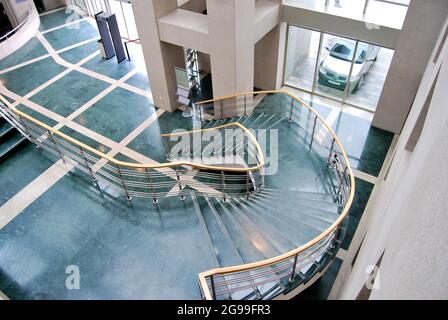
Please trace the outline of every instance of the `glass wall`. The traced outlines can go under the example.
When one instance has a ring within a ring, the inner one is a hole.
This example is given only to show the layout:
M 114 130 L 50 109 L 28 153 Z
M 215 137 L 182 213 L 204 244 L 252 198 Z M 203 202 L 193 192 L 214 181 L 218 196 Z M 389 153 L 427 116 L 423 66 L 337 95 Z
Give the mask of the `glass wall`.
M 328 13 L 334 15 L 355 19 L 391 27 L 401 28 L 405 18 L 410 0 L 284 0 L 285 5 L 295 6 Z
M 331 98 L 340 102 L 372 110 L 376 108 L 390 65 L 394 51 L 389 49 L 383 48 L 370 44 L 342 37 L 309 30 L 289 25 L 287 55 L 284 80 L 285 84 L 313 94 Z
M 132 7 L 132 4 L 127 1 L 113 0 L 69 0 L 68 3 L 70 5 L 74 5 L 79 7 L 91 16 L 93 16 L 97 13 L 103 11 L 113 13 L 115 14 L 120 32 L 122 37 L 126 39 L 133 40 L 138 39 L 138 34 Z
M 314 85 L 314 73 L 316 66 L 316 60 L 319 49 L 319 45 L 320 33 L 296 27 L 289 28 L 288 43 L 287 56 L 285 74 L 285 80 L 289 85 L 311 91 Z

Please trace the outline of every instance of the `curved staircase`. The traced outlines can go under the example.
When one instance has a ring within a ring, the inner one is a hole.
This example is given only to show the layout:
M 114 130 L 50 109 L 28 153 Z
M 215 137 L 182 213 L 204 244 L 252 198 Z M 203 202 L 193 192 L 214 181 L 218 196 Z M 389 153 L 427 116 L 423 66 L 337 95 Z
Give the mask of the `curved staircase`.
M 354 197 L 354 178 L 346 154 L 333 131 L 317 113 L 299 99 L 283 91 L 266 91 L 249 93 L 198 103 L 201 125 L 199 130 L 182 133 L 161 135 L 167 137 L 222 130 L 232 127 L 242 128 L 243 145 L 224 145 L 211 153 L 205 153 L 202 141 L 199 150 L 192 149 L 181 155 L 168 144 L 167 155 L 169 162 L 161 164 L 137 164 L 118 161 L 56 130 L 13 108 L 3 99 L 2 114 L 9 116 L 23 135 L 37 145 L 61 157 L 86 173 L 97 183 L 107 186 L 130 201 L 134 197 L 151 199 L 156 206 L 161 198 L 178 196 L 195 211 L 199 221 L 208 236 L 208 245 L 215 258 L 215 268 L 199 273 L 199 288 L 204 299 L 263 299 L 288 298 L 304 289 L 319 278 L 334 258 L 345 234 L 348 212 Z M 226 166 L 218 162 L 236 154 L 242 154 L 242 162 Z M 222 119 L 216 119 L 210 114 L 205 121 L 206 110 L 220 111 Z M 233 106 L 232 114 L 223 114 L 227 106 Z M 255 164 L 243 163 L 250 157 L 255 159 Z M 218 164 L 208 164 L 205 160 L 217 160 Z M 263 144 L 259 142 L 267 136 Z

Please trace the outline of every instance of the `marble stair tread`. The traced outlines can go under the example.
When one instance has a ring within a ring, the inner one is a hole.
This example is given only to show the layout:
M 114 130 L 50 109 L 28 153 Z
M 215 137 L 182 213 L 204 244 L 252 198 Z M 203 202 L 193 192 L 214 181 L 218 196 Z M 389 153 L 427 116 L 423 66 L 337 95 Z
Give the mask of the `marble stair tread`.
M 282 191 L 269 194 L 261 194 L 258 198 L 268 201 L 273 200 L 280 203 L 285 204 L 289 204 L 293 209 L 295 205 L 302 206 L 308 208 L 313 208 L 332 213 L 338 214 L 340 209 L 344 206 L 335 202 L 333 196 L 325 197 L 326 193 L 322 193 L 322 197 L 319 196 L 319 193 L 309 193 L 303 194 L 299 192 L 287 190 L 282 190 Z
M 291 224 L 291 221 L 287 221 L 272 214 L 268 212 L 266 208 L 262 208 L 254 206 L 250 207 L 254 209 L 245 211 L 245 214 L 249 215 L 255 223 L 259 223 L 263 222 L 269 224 L 273 227 L 287 239 L 294 244 L 295 247 L 301 246 L 311 240 L 317 236 L 321 233 L 318 229 L 303 224 L 299 226 Z
M 238 207 L 240 211 L 239 217 L 242 225 L 243 225 L 245 230 L 249 230 L 253 229 L 260 234 L 266 239 L 263 243 L 258 243 L 261 250 L 266 258 L 270 258 L 277 255 L 287 252 L 295 248 L 295 245 L 281 234 L 281 232 L 269 223 L 257 217 L 250 212 L 251 209 L 243 206 L 241 201 L 233 201 L 233 205 Z M 266 253 L 265 249 L 267 245 L 261 246 L 267 241 L 269 246 L 274 247 L 267 252 Z
M 7 139 L 0 144 L 0 158 L 4 157 L 5 156 L 15 148 L 17 147 L 26 141 L 26 138 L 23 136 L 17 131 L 16 131 L 7 137 L 9 138 Z
M 9 133 L 13 130 L 13 126 L 9 123 L 4 120 L 0 122 L 0 141 Z
M 297 225 L 298 229 L 303 225 L 315 229 L 321 232 L 325 230 L 332 224 L 336 221 L 338 215 L 329 215 L 328 213 L 321 211 L 305 208 L 300 208 L 298 207 L 292 208 L 285 206 L 276 203 L 271 205 L 268 210 L 265 209 L 266 212 L 279 218 L 283 219 L 292 225 Z M 269 204 L 258 202 L 247 202 L 246 205 L 256 208 L 260 210 L 267 207 Z
M 264 257 L 260 251 L 255 247 L 253 243 L 248 237 L 245 231 L 229 209 L 225 204 L 221 203 L 222 199 L 210 199 L 212 204 L 221 218 L 233 241 L 235 246 L 240 254 L 242 258 L 245 263 L 255 262 L 264 259 Z
M 232 240 L 224 233 L 228 231 L 222 229 L 216 217 L 210 209 L 208 201 L 203 197 L 197 197 L 196 200 L 198 204 L 206 225 L 208 233 L 212 242 L 215 252 L 215 254 L 221 267 L 242 264 L 243 260 L 234 246 L 230 241 Z

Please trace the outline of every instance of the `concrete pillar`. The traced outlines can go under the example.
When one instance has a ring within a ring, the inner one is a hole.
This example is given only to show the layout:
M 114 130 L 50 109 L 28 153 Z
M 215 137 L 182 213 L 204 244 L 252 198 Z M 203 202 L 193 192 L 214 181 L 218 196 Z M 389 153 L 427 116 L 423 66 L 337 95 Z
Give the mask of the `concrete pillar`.
M 158 19 L 173 10 L 177 9 L 177 0 L 133 0 L 133 7 L 136 25 L 138 30 L 148 73 L 152 93 L 155 105 L 164 110 L 173 111 L 177 108 L 176 96 L 177 86 L 174 68 L 177 67 L 185 68 L 183 48 L 175 45 L 170 44 L 160 41 L 158 29 Z
M 207 6 L 209 29 L 210 54 L 214 97 L 220 97 L 242 92 L 252 91 L 254 84 L 254 32 L 255 0 L 207 0 Z M 215 114 L 219 116 L 220 108 L 215 108 Z M 232 112 L 231 106 L 227 106 L 225 111 Z
M 446 0 L 412 0 L 396 47 L 394 55 L 375 114 L 372 124 L 374 126 L 395 133 L 400 133 L 407 118 L 424 71 L 430 58 L 432 51 L 434 47 L 439 33 L 448 13 L 448 4 Z
M 264 90 L 270 90 L 279 89 L 282 85 L 285 53 L 286 31 L 286 23 L 282 23 L 278 25 L 256 43 L 255 47 L 254 78 L 254 86 Z
M 311 39 L 313 31 L 297 27 L 291 26 L 289 29 L 288 43 L 287 58 L 288 63 L 285 67 L 285 79 L 289 79 L 289 78 L 295 71 L 297 67 L 305 61 L 309 57 L 310 53 Z

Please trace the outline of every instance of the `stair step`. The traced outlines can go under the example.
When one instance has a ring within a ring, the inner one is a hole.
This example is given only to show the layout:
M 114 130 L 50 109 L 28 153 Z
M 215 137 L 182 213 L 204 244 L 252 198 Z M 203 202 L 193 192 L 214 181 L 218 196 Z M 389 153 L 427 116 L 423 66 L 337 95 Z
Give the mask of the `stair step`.
M 2 158 L 6 156 L 11 152 L 18 147 L 27 140 L 25 137 L 20 134 L 21 133 L 16 130 L 12 130 L 14 131 L 8 135 L 8 139 L 7 139 L 0 144 L 0 158 Z
M 321 233 L 318 229 L 302 224 L 298 226 L 293 226 L 297 223 L 292 223 L 292 221 L 287 221 L 279 217 L 275 216 L 268 212 L 267 212 L 265 208 L 260 208 L 256 206 L 252 203 L 250 203 L 254 213 L 256 213 L 253 218 L 257 220 L 254 221 L 264 220 L 269 223 L 278 230 L 282 233 L 283 237 L 287 239 L 294 244 L 295 247 L 298 247 L 308 242 L 313 239 Z
M 227 230 L 223 229 L 220 225 L 221 221 L 217 219 L 212 212 L 209 206 L 207 199 L 201 197 L 197 197 L 196 200 L 199 206 L 200 211 L 203 217 L 210 237 L 215 251 L 215 254 L 221 267 L 242 264 L 243 262 L 238 252 L 231 242 L 230 237 L 227 233 Z
M 283 205 L 287 208 L 294 210 L 298 207 L 312 211 L 322 212 L 331 217 L 331 220 L 335 220 L 333 218 L 339 215 L 343 207 L 341 204 L 327 201 L 322 201 L 310 199 L 303 197 L 295 197 L 295 193 L 290 195 L 280 196 L 263 197 L 261 196 L 254 197 L 254 200 L 256 200 L 267 203 L 270 203 L 274 201 L 279 204 Z
M 288 193 L 288 196 L 292 197 L 299 199 L 305 199 L 313 201 L 331 204 L 334 204 L 334 197 L 332 194 L 320 192 L 306 191 L 291 188 L 287 189 L 276 189 L 264 188 L 260 196 L 263 196 L 271 198 L 276 198 L 283 193 L 284 194 Z
M 213 204 L 222 220 L 240 254 L 245 263 L 255 262 L 261 260 L 265 258 L 256 248 L 253 242 L 248 237 L 244 229 L 236 219 L 231 212 L 227 205 L 223 204 L 220 199 L 213 199 Z
M 262 233 L 256 229 L 241 220 L 244 214 L 238 211 L 238 210 L 232 202 L 224 204 L 221 200 L 215 198 L 215 203 L 219 204 L 220 209 L 216 206 L 222 216 L 224 222 L 232 237 L 238 245 L 241 253 L 243 257 L 252 257 L 246 262 L 253 262 L 263 260 L 270 257 L 276 256 L 282 253 L 279 249 L 274 247 Z M 257 287 L 259 295 L 263 295 L 269 292 L 273 286 L 277 286 L 280 282 L 276 281 L 270 281 L 267 277 L 266 283 Z M 263 281 L 263 278 L 257 277 L 257 281 Z M 256 271 L 250 274 L 255 276 L 257 272 Z
M 324 230 L 330 225 L 334 223 L 338 218 L 340 214 L 330 211 L 322 210 L 304 205 L 299 203 L 287 204 L 283 202 L 271 201 L 265 201 L 255 198 L 252 203 L 261 207 L 272 206 L 272 211 L 278 212 L 281 216 L 288 216 L 296 220 L 300 220 L 309 225 L 320 230 Z
M 270 207 L 269 213 L 278 217 L 289 221 L 292 223 L 300 225 L 305 225 L 310 228 L 315 229 L 322 232 L 328 228 L 337 218 L 331 219 L 325 216 L 325 221 L 322 217 L 323 213 L 319 212 L 320 216 L 314 216 L 311 211 L 313 209 L 306 209 L 297 207 L 292 209 L 288 207 L 284 207 L 276 202 L 266 203 L 258 203 L 253 200 L 253 205 L 262 208 Z
M 0 142 L 7 137 L 8 134 L 12 132 L 14 128 L 10 123 L 3 120 L 1 124 L 0 122 Z
M 282 236 L 273 232 L 267 234 L 266 229 L 262 228 L 261 224 L 258 224 L 251 220 L 250 216 L 241 205 L 238 201 L 233 201 L 228 204 L 231 208 L 231 212 L 242 227 L 245 231 L 248 237 L 252 242 L 259 252 L 260 251 L 265 258 L 270 258 L 281 254 L 292 249 L 293 249 L 293 244 L 289 243 L 287 247 L 276 244 L 276 240 Z
M 266 114 L 264 119 L 263 122 L 260 122 L 256 129 L 265 129 L 269 127 L 279 120 L 281 119 L 275 115 L 268 115 Z
M 211 205 L 208 198 L 202 197 L 197 197 L 193 195 L 192 198 L 196 211 L 203 223 L 214 251 L 215 256 L 220 267 L 224 267 L 243 264 L 244 263 L 235 247 L 231 244 L 227 231 L 220 226 L 220 218 L 213 213 L 211 209 Z M 224 297 L 226 299 L 240 300 L 249 295 L 257 295 L 259 294 L 257 290 L 249 289 L 242 289 Z M 233 277 L 230 275 L 223 277 L 217 277 L 216 281 L 231 281 Z M 236 289 L 241 284 L 235 284 Z

